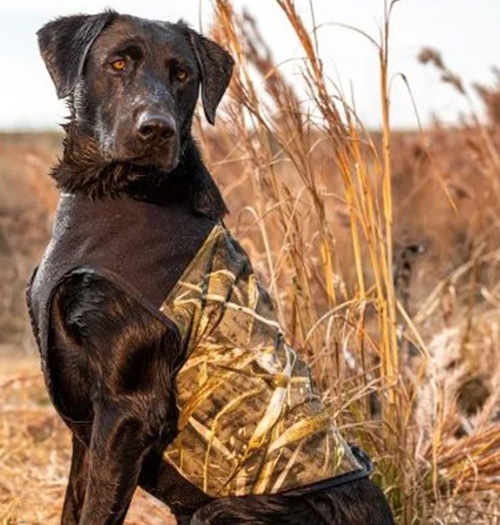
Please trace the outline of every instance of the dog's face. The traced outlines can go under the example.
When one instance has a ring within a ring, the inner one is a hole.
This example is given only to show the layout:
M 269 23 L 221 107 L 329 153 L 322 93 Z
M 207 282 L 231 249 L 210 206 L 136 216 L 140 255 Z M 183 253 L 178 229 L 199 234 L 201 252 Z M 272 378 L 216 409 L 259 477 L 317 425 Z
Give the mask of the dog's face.
M 156 23 L 128 17 L 118 19 L 101 33 L 89 51 L 83 73 L 83 81 L 75 89 L 76 117 L 78 121 L 87 122 L 95 132 L 103 151 L 115 160 L 130 161 L 139 164 L 155 162 L 168 171 L 174 168 L 179 157 L 180 137 L 189 126 L 198 95 L 200 76 L 195 55 L 183 31 L 174 25 Z
M 207 119 L 213 124 L 217 107 L 230 79 L 234 61 L 219 45 L 203 37 L 182 23 L 173 24 L 107 12 L 97 15 L 81 15 L 61 18 L 44 26 L 38 33 L 41 52 L 60 98 L 72 95 L 73 118 L 78 126 L 97 141 L 104 157 L 115 162 L 129 162 L 139 165 L 156 165 L 166 172 L 174 169 L 178 162 L 183 140 L 189 132 L 200 86 Z

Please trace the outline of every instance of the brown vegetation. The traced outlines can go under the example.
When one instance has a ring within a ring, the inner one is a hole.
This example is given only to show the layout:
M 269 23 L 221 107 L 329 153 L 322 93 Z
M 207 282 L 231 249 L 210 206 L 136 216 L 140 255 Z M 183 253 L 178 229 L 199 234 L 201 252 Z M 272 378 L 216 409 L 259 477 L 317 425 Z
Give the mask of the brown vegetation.
M 460 125 L 450 129 L 438 124 L 420 133 L 390 134 L 387 93 L 387 40 L 377 43 L 380 58 L 381 108 L 384 126 L 381 133 L 369 133 L 325 78 L 314 35 L 306 30 L 291 1 L 277 0 L 303 47 L 302 94 L 284 79 L 251 16 L 236 17 L 227 1 L 217 3 L 214 34 L 237 58 L 237 71 L 214 132 L 197 123 L 197 133 L 209 164 L 232 212 L 227 222 L 249 252 L 258 273 L 273 295 L 289 340 L 307 356 L 316 379 L 346 435 L 363 446 L 376 461 L 376 479 L 387 493 L 400 523 L 500 523 L 500 293 L 498 282 L 500 255 L 500 86 L 476 86 L 487 108 L 488 121 L 483 122 L 473 113 L 464 117 Z M 49 523 L 60 508 L 67 462 L 67 436 L 42 395 L 42 383 L 28 372 L 11 369 L 0 385 L 2 424 L 0 435 L 0 520 L 7 522 Z M 0 228 L 1 344 L 29 349 L 22 291 L 29 269 L 43 249 L 57 196 L 46 174 L 57 153 L 59 136 L 1 136 L 0 143 Z M 449 86 L 469 98 L 468 88 L 435 51 L 425 50 L 419 59 L 438 68 Z M 141 497 L 132 510 L 151 509 L 141 523 L 155 523 L 155 505 Z M 41 509 L 39 517 L 22 501 L 25 495 Z M 384 35 L 389 36 L 389 11 Z

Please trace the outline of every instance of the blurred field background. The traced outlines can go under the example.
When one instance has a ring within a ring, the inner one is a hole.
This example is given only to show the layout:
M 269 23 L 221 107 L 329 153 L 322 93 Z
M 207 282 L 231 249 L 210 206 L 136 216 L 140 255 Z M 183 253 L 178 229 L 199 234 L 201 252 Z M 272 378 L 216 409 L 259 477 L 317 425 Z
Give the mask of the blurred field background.
M 365 129 L 345 95 L 325 76 L 314 33 L 307 31 L 291 0 L 274 0 L 282 7 L 284 24 L 290 24 L 298 35 L 306 58 L 293 85 L 283 77 L 252 15 L 236 16 L 229 2 L 217 1 L 213 36 L 230 49 L 238 64 L 216 128 L 208 129 L 199 117 L 195 132 L 231 212 L 226 222 L 245 246 L 261 279 L 273 294 L 287 337 L 307 357 L 316 380 L 346 436 L 368 450 L 377 465 L 374 478 L 386 492 L 400 524 L 500 524 L 500 126 L 500 70 L 492 70 L 490 85 L 465 85 L 436 50 L 424 48 L 417 59 L 468 101 L 478 92 L 487 116 L 481 118 L 471 109 L 456 126 L 446 126 L 437 121 L 420 131 L 392 132 L 389 113 L 388 45 L 392 4 L 387 3 L 381 38 L 370 41 L 379 55 L 380 111 L 383 128 L 375 131 Z M 58 195 L 47 173 L 60 151 L 60 133 L 11 133 L 0 135 L 0 472 L 0 523 L 57 523 L 69 464 L 69 436 L 47 401 L 24 304 L 24 286 L 48 240 Z M 166 509 L 138 491 L 126 523 L 165 523 Z

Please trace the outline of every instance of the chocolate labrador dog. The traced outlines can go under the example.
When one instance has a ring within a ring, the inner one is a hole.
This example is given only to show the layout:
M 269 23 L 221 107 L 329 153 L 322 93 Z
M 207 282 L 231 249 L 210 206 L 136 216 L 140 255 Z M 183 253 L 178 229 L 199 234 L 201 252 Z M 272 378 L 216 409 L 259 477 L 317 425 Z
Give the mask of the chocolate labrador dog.
M 200 89 L 206 119 L 213 125 L 218 105 L 230 81 L 234 60 L 218 45 L 183 24 L 152 21 L 108 11 L 99 14 L 62 17 L 45 25 L 38 33 L 41 53 L 60 98 L 67 98 L 70 110 L 62 158 L 51 173 L 62 191 L 51 241 L 26 290 L 28 303 L 50 399 L 73 434 L 73 454 L 62 518 L 64 524 L 123 524 L 135 488 L 139 485 L 169 506 L 180 524 L 393 524 L 383 493 L 368 478 L 371 462 L 360 449 L 346 445 L 312 386 L 308 368 L 283 338 L 268 294 L 258 283 L 246 254 L 221 221 L 227 210 L 191 136 L 192 119 Z

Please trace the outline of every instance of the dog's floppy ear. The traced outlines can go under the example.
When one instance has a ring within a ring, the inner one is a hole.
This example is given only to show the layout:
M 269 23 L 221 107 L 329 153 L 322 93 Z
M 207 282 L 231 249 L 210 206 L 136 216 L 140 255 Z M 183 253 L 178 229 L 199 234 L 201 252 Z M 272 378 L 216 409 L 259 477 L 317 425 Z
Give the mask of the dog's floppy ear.
M 40 52 L 56 88 L 58 98 L 64 98 L 70 94 L 80 78 L 88 51 L 96 38 L 107 24 L 116 16 L 115 12 L 108 11 L 95 15 L 76 15 L 59 18 L 44 25 L 37 33 Z
M 201 35 L 188 27 L 188 36 L 196 57 L 201 77 L 201 87 L 202 99 L 205 115 L 210 124 L 214 125 L 216 110 L 220 101 L 228 86 L 231 79 L 234 63 L 233 59 L 228 52 L 215 42 Z

